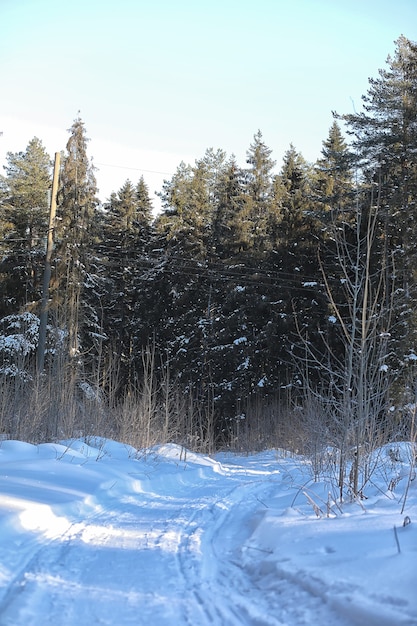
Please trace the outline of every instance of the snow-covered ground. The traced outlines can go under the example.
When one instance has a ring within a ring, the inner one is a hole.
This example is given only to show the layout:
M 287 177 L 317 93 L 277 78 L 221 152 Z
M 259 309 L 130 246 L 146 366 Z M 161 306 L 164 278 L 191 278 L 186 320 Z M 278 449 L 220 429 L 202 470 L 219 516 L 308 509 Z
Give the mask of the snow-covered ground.
M 272 451 L 250 456 L 222 454 L 212 457 L 193 454 L 175 445 L 161 446 L 141 455 L 125 445 L 105 440 L 85 442 L 79 440 L 58 444 L 33 445 L 5 440 L 0 446 L 0 626 L 127 624 L 154 626 L 332 625 L 401 626 L 417 624 L 417 478 L 408 485 L 410 449 L 406 444 L 381 451 L 379 471 L 374 473 L 361 503 L 328 504 L 332 480 L 313 481 L 310 465 L 304 459 Z M 403 525 L 406 515 L 412 522 Z

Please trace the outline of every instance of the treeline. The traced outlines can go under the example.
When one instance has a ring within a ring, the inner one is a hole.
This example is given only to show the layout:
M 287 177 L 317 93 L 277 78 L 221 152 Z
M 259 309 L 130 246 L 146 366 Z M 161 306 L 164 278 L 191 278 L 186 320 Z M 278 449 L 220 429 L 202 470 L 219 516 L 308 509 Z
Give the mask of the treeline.
M 417 358 L 416 333 L 417 59 L 417 45 L 401 35 L 394 55 L 376 79 L 370 79 L 362 113 L 335 115 L 319 159 L 311 165 L 291 144 L 278 168 L 260 130 L 253 136 L 243 165 L 223 151 L 210 149 L 192 165 L 181 163 L 159 193 L 163 211 L 154 219 L 148 188 L 142 177 L 136 185 L 129 180 L 103 204 L 99 202 L 84 123 L 78 117 L 71 127 L 66 151 L 62 154 L 52 273 L 49 289 L 48 332 L 44 372 L 36 372 L 37 324 L 41 299 L 51 181 L 51 160 L 39 139 L 34 138 L 22 153 L 9 153 L 1 185 L 0 228 L 1 237 L 0 374 L 4 380 L 32 381 L 59 375 L 71 380 L 83 412 L 87 396 L 113 407 L 146 393 L 146 409 L 167 429 L 172 416 L 187 413 L 185 430 L 193 437 L 223 445 L 244 437 L 265 446 L 272 435 L 293 440 L 293 447 L 310 444 L 314 433 L 338 441 L 337 446 L 361 445 L 377 432 L 393 438 L 409 421 L 403 409 L 413 400 L 413 363 Z M 49 434 L 60 436 L 58 427 Z

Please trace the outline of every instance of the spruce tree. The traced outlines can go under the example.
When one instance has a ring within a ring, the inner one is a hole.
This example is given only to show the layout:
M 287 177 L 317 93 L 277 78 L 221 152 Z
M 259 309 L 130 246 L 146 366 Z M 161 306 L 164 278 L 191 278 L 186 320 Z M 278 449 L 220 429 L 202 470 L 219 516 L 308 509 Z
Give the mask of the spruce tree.
M 298 266 L 301 259 L 298 252 L 305 242 L 311 226 L 311 212 L 312 208 L 311 197 L 311 180 L 307 163 L 301 154 L 291 144 L 284 156 L 283 163 L 277 183 L 280 187 L 281 221 L 281 231 L 284 244 L 294 258 L 292 263 L 288 257 L 288 264 L 285 271 L 292 271 Z
M 108 349 L 116 355 L 123 384 L 127 387 L 132 386 L 135 375 L 134 368 L 135 355 L 140 355 L 142 340 L 146 343 L 139 328 L 145 322 L 136 307 L 142 310 L 140 304 L 144 297 L 143 283 L 140 279 L 149 267 L 149 243 L 151 232 L 152 204 L 145 181 L 142 177 L 135 187 L 130 180 L 126 181 L 117 193 L 113 193 L 106 208 L 102 239 L 97 248 L 106 269 L 105 278 L 98 299 L 101 303 L 103 331 L 107 339 Z M 97 292 L 92 292 L 91 297 L 97 296 Z
M 302 344 L 302 338 L 308 335 L 313 342 L 321 325 L 327 307 L 322 287 L 322 279 L 318 261 L 318 253 L 322 236 L 322 225 L 317 218 L 312 190 L 312 169 L 295 147 L 291 144 L 284 156 L 282 168 L 277 178 L 275 191 L 280 207 L 281 219 L 276 229 L 279 239 L 276 243 L 276 251 L 271 257 L 272 267 L 279 277 L 278 281 L 280 297 L 276 309 L 277 328 L 275 335 L 281 346 L 278 353 L 282 364 L 286 363 L 289 377 L 288 384 L 293 382 L 293 376 L 299 381 L 299 348 Z
M 275 161 L 271 159 L 272 150 L 268 148 L 263 140 L 262 134 L 260 130 L 254 135 L 254 139 L 247 152 L 247 157 L 246 161 L 249 167 L 246 171 L 246 194 L 247 212 L 252 224 L 252 238 L 251 245 L 258 250 L 261 251 L 268 247 L 269 240 L 268 233 L 268 227 L 273 198 L 273 185 L 274 179 L 273 170 L 275 166 Z
M 208 294 L 207 275 L 208 248 L 211 240 L 211 220 L 212 206 L 208 189 L 208 176 L 206 164 L 197 160 L 195 166 L 181 164 L 170 181 L 165 181 L 163 191 L 161 195 L 164 212 L 158 216 L 155 224 L 156 234 L 159 240 L 164 242 L 164 252 L 158 271 L 158 285 L 165 285 L 159 291 L 156 302 L 162 328 L 157 342 L 169 352 L 172 369 L 185 380 L 196 380 L 201 363 L 199 351 L 196 347 L 200 342 L 201 330 L 196 324 Z
M 333 217 L 336 213 L 342 212 L 347 205 L 352 202 L 352 195 L 354 190 L 353 169 L 353 156 L 342 133 L 340 126 L 335 119 L 329 131 L 328 138 L 323 142 L 321 152 L 322 156 L 317 160 L 315 168 L 314 190 L 316 195 L 316 199 L 320 206 L 320 212 L 332 212 Z
M 320 228 L 320 248 L 319 252 L 321 266 L 327 280 L 332 281 L 334 298 L 343 307 L 344 291 L 339 270 L 340 262 L 340 247 L 336 244 L 340 239 L 340 233 L 343 232 L 346 243 L 355 247 L 357 207 L 360 191 L 355 173 L 355 159 L 343 136 L 338 122 L 335 119 L 329 131 L 328 137 L 322 144 L 321 158 L 317 160 L 313 176 L 314 214 Z
M 148 229 L 153 219 L 153 208 L 152 201 L 150 197 L 148 185 L 146 183 L 143 176 L 141 176 L 135 190 L 136 194 L 136 202 L 137 206 L 136 211 L 135 220 L 139 228 L 143 228 Z
M 89 325 L 95 326 L 94 312 L 89 311 L 83 298 L 86 279 L 88 274 L 90 250 L 95 238 L 97 196 L 97 186 L 93 167 L 87 155 L 88 140 L 84 123 L 78 116 L 69 130 L 70 136 L 68 140 L 61 170 L 60 187 L 58 196 L 57 223 L 56 294 L 59 310 L 68 333 L 68 342 L 69 354 L 74 357 L 79 355 L 83 333 Z
M 230 259 L 247 247 L 250 237 L 250 222 L 247 217 L 245 198 L 244 176 L 233 155 L 226 164 L 217 181 L 216 190 L 216 209 L 213 221 L 213 244 L 217 255 L 223 259 Z

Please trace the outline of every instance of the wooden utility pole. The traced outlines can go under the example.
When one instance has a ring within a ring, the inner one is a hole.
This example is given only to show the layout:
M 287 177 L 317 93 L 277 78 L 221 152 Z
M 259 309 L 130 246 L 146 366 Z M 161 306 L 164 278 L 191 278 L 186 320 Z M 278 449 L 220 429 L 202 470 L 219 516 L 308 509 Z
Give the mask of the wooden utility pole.
M 55 225 L 56 208 L 57 204 L 56 200 L 57 196 L 59 178 L 60 164 L 60 153 L 56 152 L 55 157 L 50 208 L 47 241 L 44 273 L 42 291 L 42 299 L 40 316 L 39 337 L 37 355 L 37 362 L 38 372 L 41 373 L 44 368 L 44 364 L 46 337 L 46 332 L 48 311 L 49 288 L 51 273 L 51 262 L 53 247 L 53 236 Z

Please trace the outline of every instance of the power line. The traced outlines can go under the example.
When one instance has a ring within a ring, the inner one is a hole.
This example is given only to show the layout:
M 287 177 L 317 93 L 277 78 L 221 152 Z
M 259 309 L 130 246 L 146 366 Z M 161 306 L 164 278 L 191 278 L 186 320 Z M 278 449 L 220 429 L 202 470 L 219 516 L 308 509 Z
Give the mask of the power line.
M 170 175 L 173 173 L 171 172 L 159 171 L 140 168 L 133 167 L 129 166 L 124 166 L 112 164 L 100 163 L 95 163 L 97 162 L 93 163 L 98 166 L 105 167 L 109 167 L 111 168 L 127 170 L 144 172 L 147 173 L 151 173 L 163 175 Z
M 170 255 L 166 258 L 148 253 L 145 257 L 138 259 L 130 259 L 129 264 L 133 272 L 138 271 L 142 272 L 142 276 L 136 275 L 136 279 L 147 281 L 147 277 L 143 275 L 147 270 L 152 272 L 158 269 L 151 263 L 159 263 L 159 269 L 162 275 L 168 275 L 178 277 L 184 276 L 217 281 L 238 281 L 247 286 L 251 285 L 268 288 L 281 287 L 291 290 L 302 290 L 315 292 L 323 286 L 317 277 L 300 276 L 298 279 L 293 273 L 278 270 L 270 270 L 266 268 L 252 267 L 241 264 L 237 266 L 228 266 L 218 262 L 208 265 L 193 263 L 192 259 L 182 255 Z M 100 261 L 105 268 L 117 267 L 121 264 L 115 259 L 108 257 Z M 117 248 L 105 244 L 100 246 L 100 252 L 121 251 Z M 330 282 L 338 282 L 338 279 L 329 278 Z M 161 277 L 153 277 L 152 280 L 161 280 Z M 170 263 L 173 261 L 181 265 L 177 265 Z
M 154 269 L 146 263 L 162 263 L 164 271 L 172 274 L 181 273 L 191 273 L 195 275 L 209 275 L 223 278 L 245 278 L 252 283 L 269 285 L 276 281 L 288 281 L 296 285 L 300 284 L 292 272 L 247 265 L 241 262 L 229 264 L 218 261 L 211 261 L 207 264 L 200 262 L 188 256 L 175 253 L 159 254 L 152 252 L 146 252 L 144 256 L 140 259 L 132 257 L 125 258 L 134 268 L 141 267 L 145 269 Z M 102 242 L 98 244 L 98 252 L 105 255 L 116 253 L 116 258 L 107 257 L 100 260 L 103 265 L 107 267 L 119 266 L 117 255 L 123 256 L 125 252 L 116 244 Z M 27 238 L 9 238 L 4 240 L 3 247 L 7 248 L 7 243 L 29 243 Z M 317 278 L 302 276 L 299 282 L 317 282 Z M 44 242 L 46 237 L 41 235 L 32 237 L 30 241 Z M 168 269 L 164 264 L 172 262 L 180 264 L 180 266 L 170 265 Z

